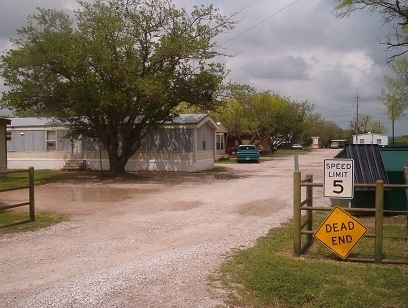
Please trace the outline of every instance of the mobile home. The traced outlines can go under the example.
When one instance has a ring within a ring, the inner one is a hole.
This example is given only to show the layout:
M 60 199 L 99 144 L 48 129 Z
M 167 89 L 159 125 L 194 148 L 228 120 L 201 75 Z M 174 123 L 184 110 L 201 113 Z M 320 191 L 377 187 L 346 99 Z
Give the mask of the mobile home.
M 184 114 L 167 123 L 161 125 L 159 129 L 150 133 L 142 142 L 142 146 L 129 160 L 126 166 L 126 171 L 149 170 L 184 171 L 198 171 L 213 168 L 216 155 L 216 133 L 218 126 L 208 114 Z M 95 170 L 109 170 L 109 163 L 107 153 L 99 141 L 86 137 L 73 140 L 66 137 L 68 130 L 66 126 L 52 124 L 52 119 L 46 118 L 14 118 L 8 129 L 10 138 L 7 142 L 8 160 L 8 167 L 17 169 L 32 166 L 36 169 L 63 169 L 69 161 L 76 160 L 83 161 L 87 169 Z

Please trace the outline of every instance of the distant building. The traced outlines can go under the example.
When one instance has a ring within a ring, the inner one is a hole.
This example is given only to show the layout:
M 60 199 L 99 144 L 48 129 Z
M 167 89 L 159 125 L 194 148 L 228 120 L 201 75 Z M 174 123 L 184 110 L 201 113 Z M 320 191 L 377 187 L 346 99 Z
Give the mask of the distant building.
M 314 136 L 316 137 L 311 137 L 312 139 L 312 148 L 321 148 L 321 142 L 320 137 Z
M 367 133 L 363 134 L 353 135 L 353 144 L 377 144 L 381 146 L 385 146 L 388 145 L 388 136 L 383 135 L 375 133 Z

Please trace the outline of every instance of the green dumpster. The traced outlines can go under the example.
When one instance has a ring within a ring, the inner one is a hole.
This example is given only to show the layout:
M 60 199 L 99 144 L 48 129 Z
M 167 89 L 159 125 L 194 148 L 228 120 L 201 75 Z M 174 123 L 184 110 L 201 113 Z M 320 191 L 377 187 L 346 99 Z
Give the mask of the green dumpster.
M 381 179 L 386 183 L 391 184 L 405 184 L 404 173 L 403 167 L 408 165 L 408 147 L 380 147 L 377 145 L 346 145 L 344 150 L 339 153 L 335 158 L 350 158 L 354 159 L 355 168 L 354 173 L 356 183 L 360 183 L 375 184 L 376 180 Z M 384 190 L 384 210 L 387 211 L 386 214 L 399 214 L 399 212 L 407 210 L 407 198 L 405 188 L 389 188 Z M 375 188 L 355 188 L 354 197 L 349 204 L 351 208 L 375 208 Z
M 405 184 L 404 174 L 403 169 L 404 166 L 408 166 L 408 147 L 385 147 L 380 149 L 380 151 L 383 162 L 390 184 Z M 407 197 L 404 188 L 393 188 L 389 190 L 386 190 L 384 196 L 384 210 L 391 211 L 406 211 L 407 207 Z

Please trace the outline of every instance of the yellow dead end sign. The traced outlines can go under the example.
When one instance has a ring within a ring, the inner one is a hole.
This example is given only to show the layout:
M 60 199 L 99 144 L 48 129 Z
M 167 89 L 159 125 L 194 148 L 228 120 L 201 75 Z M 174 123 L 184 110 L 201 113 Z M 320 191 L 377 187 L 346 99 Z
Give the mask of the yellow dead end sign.
M 314 237 L 343 259 L 346 259 L 353 248 L 365 234 L 367 232 L 367 228 L 348 213 L 339 207 L 335 207 L 319 228 L 314 234 Z

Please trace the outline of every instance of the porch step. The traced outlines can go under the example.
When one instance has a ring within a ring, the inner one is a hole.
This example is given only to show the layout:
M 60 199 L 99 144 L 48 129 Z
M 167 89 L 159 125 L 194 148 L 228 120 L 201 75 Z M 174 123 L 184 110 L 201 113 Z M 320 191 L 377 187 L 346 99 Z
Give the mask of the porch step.
M 71 170 L 85 170 L 86 168 L 86 160 L 80 159 L 71 159 L 66 161 L 64 167 L 61 169 L 66 171 Z

